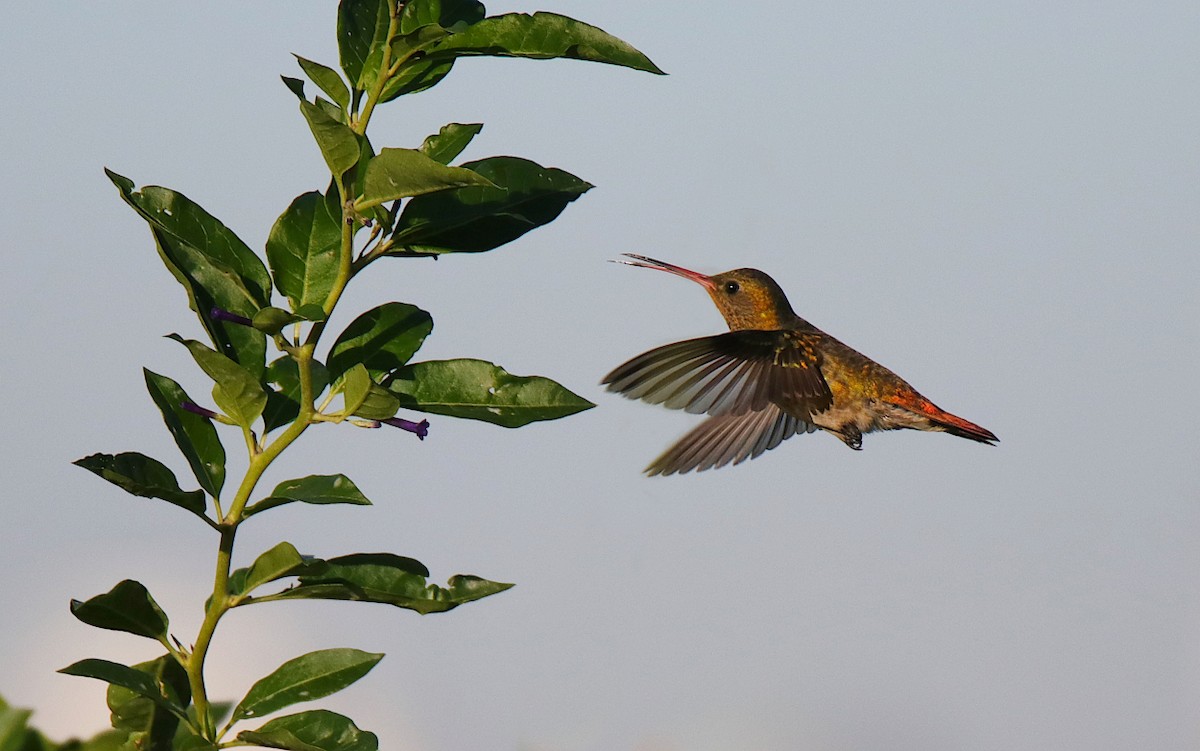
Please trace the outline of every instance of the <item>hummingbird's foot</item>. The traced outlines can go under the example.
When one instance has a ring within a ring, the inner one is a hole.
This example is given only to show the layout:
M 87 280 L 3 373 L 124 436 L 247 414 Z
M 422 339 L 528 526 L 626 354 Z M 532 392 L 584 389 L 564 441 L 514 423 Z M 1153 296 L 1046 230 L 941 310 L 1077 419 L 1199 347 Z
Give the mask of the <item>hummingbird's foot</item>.
M 832 432 L 850 448 L 857 451 L 862 450 L 862 433 L 856 427 L 850 426 L 846 426 L 840 431 Z

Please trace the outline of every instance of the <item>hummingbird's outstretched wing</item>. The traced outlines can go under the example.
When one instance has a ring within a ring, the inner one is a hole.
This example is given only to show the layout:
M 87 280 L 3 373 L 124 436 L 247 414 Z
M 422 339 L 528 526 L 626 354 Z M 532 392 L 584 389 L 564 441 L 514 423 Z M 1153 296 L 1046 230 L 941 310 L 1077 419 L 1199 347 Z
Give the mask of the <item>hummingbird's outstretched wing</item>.
M 708 418 L 673 445 L 644 470 L 650 476 L 690 472 L 722 467 L 731 462 L 736 465 L 776 447 L 789 437 L 804 432 L 814 432 L 818 427 L 798 419 L 774 405 L 770 405 L 764 410 L 739 414 L 725 414 Z
M 814 334 L 808 332 L 741 330 L 713 336 L 686 340 L 656 348 L 634 358 L 613 370 L 602 381 L 609 389 L 627 397 L 693 413 L 705 413 L 714 417 L 762 412 L 772 405 L 778 405 L 799 419 L 824 411 L 832 404 L 832 395 L 820 369 L 821 361 Z

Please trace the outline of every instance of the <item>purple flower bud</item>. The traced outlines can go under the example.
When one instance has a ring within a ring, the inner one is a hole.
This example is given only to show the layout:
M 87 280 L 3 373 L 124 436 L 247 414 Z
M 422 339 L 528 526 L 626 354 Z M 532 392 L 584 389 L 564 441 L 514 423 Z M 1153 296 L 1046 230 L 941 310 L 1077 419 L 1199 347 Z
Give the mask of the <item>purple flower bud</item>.
M 245 326 L 252 326 L 253 322 L 248 318 L 230 312 L 215 306 L 209 310 L 210 317 L 214 320 L 236 323 Z
M 414 433 L 420 440 L 424 440 L 428 433 L 429 424 L 428 420 L 422 420 L 419 422 L 414 422 L 396 417 L 380 421 L 386 424 Z
M 180 404 L 182 409 L 210 419 L 218 419 L 219 415 L 214 411 L 207 409 L 189 401 L 185 401 Z

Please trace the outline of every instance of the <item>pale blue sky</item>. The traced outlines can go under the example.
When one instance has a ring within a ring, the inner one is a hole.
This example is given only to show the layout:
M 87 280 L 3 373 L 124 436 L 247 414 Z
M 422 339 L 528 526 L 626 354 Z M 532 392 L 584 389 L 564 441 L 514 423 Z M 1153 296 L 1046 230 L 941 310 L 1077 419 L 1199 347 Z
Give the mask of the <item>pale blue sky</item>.
M 255 678 L 302 651 L 341 645 L 389 653 L 369 678 L 324 704 L 351 715 L 388 749 L 558 751 L 1193 749 L 1200 745 L 1200 448 L 1194 427 L 1200 354 L 1200 7 L 1193 2 L 656 3 L 492 2 L 488 11 L 549 9 L 594 23 L 638 46 L 671 76 L 565 61 L 464 60 L 442 86 L 380 110 L 372 135 L 376 146 L 413 146 L 447 121 L 487 123 L 463 159 L 510 153 L 566 169 L 598 185 L 551 225 L 489 255 L 379 264 L 345 298 L 339 321 L 392 298 L 429 309 L 437 326 L 420 357 L 486 357 L 517 373 L 550 375 L 600 405 L 577 417 L 514 431 L 435 416 L 427 442 L 381 431 L 314 429 L 268 480 L 344 470 L 376 506 L 284 509 L 245 528 L 238 563 L 284 538 L 316 556 L 385 549 L 422 559 L 440 580 L 461 571 L 519 583 L 510 593 L 426 619 L 380 606 L 292 603 L 234 612 L 214 645 L 210 694 L 236 699 Z M 325 185 L 324 166 L 279 74 L 299 75 L 289 53 L 335 63 L 334 3 L 7 3 L 0 12 L 0 91 L 4 92 L 3 347 L 5 523 L 0 534 L 0 692 L 58 738 L 106 727 L 102 684 L 52 672 L 85 656 L 134 661 L 152 656 L 143 639 L 86 628 L 66 607 L 129 576 L 148 584 L 184 640 L 196 632 L 216 542 L 211 532 L 172 507 L 129 497 L 68 462 L 96 451 L 143 450 L 187 474 L 141 382 L 142 365 L 206 391 L 184 350 L 160 335 L 201 333 L 142 224 L 119 200 L 101 167 L 186 192 L 260 250 L 272 222 L 295 194 Z M 915 432 L 867 435 L 861 454 L 824 435 L 801 436 L 748 465 L 697 475 L 646 480 L 639 470 L 697 419 L 607 395 L 596 383 L 611 367 L 656 344 L 720 331 L 722 321 L 700 289 L 674 277 L 604 263 L 621 252 L 643 253 L 709 272 L 754 265 L 780 281 L 800 315 L 895 370 L 940 405 L 998 433 L 998 448 Z

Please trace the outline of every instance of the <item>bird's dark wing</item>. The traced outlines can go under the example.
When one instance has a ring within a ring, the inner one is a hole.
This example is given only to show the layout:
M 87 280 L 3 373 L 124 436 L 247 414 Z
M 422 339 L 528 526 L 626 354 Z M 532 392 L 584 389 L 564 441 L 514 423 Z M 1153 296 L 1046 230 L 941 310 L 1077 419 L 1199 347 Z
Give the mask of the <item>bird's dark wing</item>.
M 602 382 L 627 397 L 697 414 L 704 413 L 714 416 L 762 411 L 770 405 L 780 405 L 800 419 L 827 409 L 832 403 L 832 396 L 820 370 L 821 360 L 814 333 L 744 330 L 670 344 L 649 351 L 630 360 L 609 373 Z
M 739 414 L 726 414 L 708 418 L 673 445 L 644 471 L 649 475 L 668 475 L 722 467 L 731 462 L 736 465 L 776 447 L 784 440 L 796 434 L 816 431 L 817 427 L 796 418 L 774 405 L 770 405 L 764 410 Z

